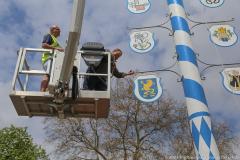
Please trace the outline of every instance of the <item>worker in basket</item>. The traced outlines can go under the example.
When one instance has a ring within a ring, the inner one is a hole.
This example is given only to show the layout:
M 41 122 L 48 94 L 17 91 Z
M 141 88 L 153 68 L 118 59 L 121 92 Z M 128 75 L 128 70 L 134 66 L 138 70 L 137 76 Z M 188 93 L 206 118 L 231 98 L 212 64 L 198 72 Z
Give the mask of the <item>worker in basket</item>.
M 64 50 L 60 45 L 57 39 L 60 35 L 60 27 L 56 25 L 52 25 L 50 28 L 50 32 L 43 37 L 42 46 L 42 48 L 46 49 L 50 49 L 57 50 L 61 52 L 64 52 Z M 43 76 L 41 83 L 40 91 L 44 92 L 47 91 L 49 81 L 50 77 L 49 72 L 50 74 L 51 66 L 51 65 L 53 53 L 47 52 L 46 52 L 42 54 L 42 59 L 41 59 L 43 67 L 47 74 Z
M 83 89 L 86 90 L 93 90 L 102 91 L 107 90 L 107 78 L 102 76 L 85 76 L 83 85 Z M 111 71 L 112 75 L 118 78 L 123 78 L 129 75 L 135 74 L 133 73 L 135 72 L 131 70 L 127 73 L 121 72 L 120 73 L 116 66 L 116 64 L 117 60 L 121 57 L 123 53 L 121 49 L 117 48 L 111 52 Z M 88 67 L 87 72 L 88 73 L 101 73 L 106 74 L 107 72 L 107 56 L 104 56 L 101 62 L 97 67 L 91 66 Z

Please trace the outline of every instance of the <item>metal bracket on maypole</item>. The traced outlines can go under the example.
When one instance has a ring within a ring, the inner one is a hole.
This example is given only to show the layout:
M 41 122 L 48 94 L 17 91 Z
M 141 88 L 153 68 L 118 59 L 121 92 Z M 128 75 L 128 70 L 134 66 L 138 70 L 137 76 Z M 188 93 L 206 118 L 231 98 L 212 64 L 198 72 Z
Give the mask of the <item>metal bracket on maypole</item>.
M 193 137 L 195 150 L 197 159 L 212 160 L 219 160 L 220 158 L 218 149 L 213 135 L 212 130 L 210 115 L 208 109 L 207 103 L 202 85 L 197 63 L 196 55 L 193 50 L 191 39 L 190 37 L 191 35 L 188 23 L 186 19 L 186 13 L 183 4 L 183 0 L 167 0 L 171 17 L 172 31 L 173 29 L 176 51 L 178 58 L 179 64 L 183 77 L 183 85 L 187 106 L 188 114 L 188 118 L 190 122 L 191 132 Z
M 199 59 L 197 60 L 204 65 L 206 66 L 200 71 L 200 75 L 202 80 L 205 80 L 206 78 L 204 75 L 205 72 L 209 69 L 214 67 L 229 66 L 239 66 L 240 64 L 240 63 L 227 63 L 217 64 L 213 64 L 207 63 Z
M 171 14 L 167 14 L 166 16 L 167 20 L 166 20 L 160 24 L 156 25 L 149 26 L 137 27 L 127 27 L 128 30 L 140 30 L 144 29 L 157 28 L 161 28 L 169 31 L 169 36 L 173 36 L 173 32 L 172 29 L 165 25 L 170 21 Z
M 229 20 L 224 20 L 214 21 L 210 21 L 202 22 L 193 20 L 189 18 L 190 14 L 186 14 L 186 19 L 193 23 L 194 25 L 191 26 L 190 29 L 191 32 L 190 35 L 194 35 L 194 32 L 192 32 L 193 28 L 194 28 L 201 25 L 208 24 L 218 24 L 223 23 L 232 22 L 236 19 L 232 18 Z

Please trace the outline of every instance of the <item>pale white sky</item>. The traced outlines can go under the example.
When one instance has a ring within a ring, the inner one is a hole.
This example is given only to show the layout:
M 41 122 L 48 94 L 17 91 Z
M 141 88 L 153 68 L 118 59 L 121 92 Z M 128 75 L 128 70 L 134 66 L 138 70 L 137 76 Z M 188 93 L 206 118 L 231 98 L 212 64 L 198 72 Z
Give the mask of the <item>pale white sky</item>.
M 46 147 L 45 138 L 42 122 L 43 118 L 37 118 L 19 117 L 16 112 L 9 98 L 10 88 L 17 58 L 17 50 L 21 47 L 40 47 L 43 35 L 48 32 L 48 27 L 52 24 L 58 24 L 62 30 L 60 41 L 64 47 L 67 38 L 69 25 L 70 25 L 72 1 L 68 0 L 0 0 L 0 4 L 1 8 L 0 13 L 0 52 L 1 56 L 0 73 L 0 128 L 13 124 L 17 126 L 27 126 L 34 139 L 34 141 Z M 119 70 L 124 71 L 131 69 L 142 71 L 147 70 L 155 70 L 170 66 L 175 62 L 172 58 L 175 52 L 173 38 L 169 36 L 167 31 L 159 28 L 149 29 L 154 33 L 154 37 L 156 46 L 148 53 L 142 55 L 136 53 L 129 48 L 129 31 L 126 27 L 138 27 L 154 25 L 158 25 L 166 20 L 165 16 L 168 12 L 166 0 L 150 0 L 151 4 L 151 8 L 146 13 L 140 14 L 132 14 L 127 9 L 127 0 L 86 0 L 86 4 L 80 44 L 89 41 L 97 41 L 103 43 L 105 47 L 111 50 L 117 47 L 124 51 L 124 55 L 118 62 Z M 239 95 L 234 95 L 229 92 L 223 87 L 221 77 L 219 73 L 225 66 L 210 69 L 205 73 L 206 79 L 203 84 L 210 111 L 212 118 L 227 122 L 233 128 L 234 134 L 240 136 L 240 123 L 239 119 L 240 111 L 240 100 Z M 239 42 L 233 46 L 229 47 L 219 47 L 210 42 L 208 29 L 212 25 L 203 25 L 193 29 L 194 35 L 192 37 L 193 47 L 198 54 L 200 59 L 208 63 L 217 64 L 240 62 L 240 56 L 239 52 L 240 46 Z M 227 24 L 233 25 L 238 36 L 240 34 L 240 22 L 239 11 L 240 1 L 236 0 L 225 0 L 225 2 L 220 8 L 208 8 L 202 5 L 199 0 L 183 0 L 187 12 L 191 14 L 190 19 L 197 21 L 206 21 L 227 20 L 235 17 L 235 21 Z M 177 78 L 174 74 L 164 72 L 159 74 L 163 88 L 163 92 L 170 95 L 179 100 L 184 101 L 183 93 L 181 83 L 177 82 Z M 201 70 L 204 66 L 199 64 Z M 178 66 L 172 69 L 178 70 Z

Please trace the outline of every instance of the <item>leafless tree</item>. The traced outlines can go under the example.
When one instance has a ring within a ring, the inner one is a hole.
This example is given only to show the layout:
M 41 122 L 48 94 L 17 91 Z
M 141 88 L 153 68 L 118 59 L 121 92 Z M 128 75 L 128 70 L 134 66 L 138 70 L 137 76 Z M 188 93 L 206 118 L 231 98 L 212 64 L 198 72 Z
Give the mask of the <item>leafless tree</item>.
M 62 120 L 60 119 L 51 119 L 49 118 L 45 120 L 45 130 L 47 134 L 49 142 L 56 144 L 55 155 L 59 157 L 58 159 L 87 160 L 87 159 L 106 160 L 114 160 L 118 159 L 127 160 L 162 160 L 169 159 L 169 156 L 174 155 L 181 155 L 187 157 L 194 157 L 194 149 L 187 118 L 186 109 L 185 105 L 174 100 L 168 97 L 163 97 L 158 101 L 151 103 L 143 103 L 137 100 L 136 99 L 133 94 L 133 88 L 131 78 L 126 81 L 117 81 L 115 84 L 111 94 L 111 106 L 109 116 L 107 119 L 82 119 L 70 118 Z M 215 123 L 214 129 L 217 141 L 219 145 L 219 149 L 222 155 L 229 155 L 233 154 L 233 150 L 232 146 L 234 138 L 231 133 L 228 126 L 222 123 Z
M 174 134 L 171 138 L 171 155 L 179 156 L 181 157 L 185 157 L 186 160 L 195 158 L 195 152 L 190 130 L 189 123 L 188 124 L 186 109 L 182 108 L 180 108 L 178 113 L 179 115 L 179 119 L 176 123 L 178 127 L 174 130 Z M 233 133 L 227 124 L 227 123 L 223 122 L 213 121 L 212 125 L 213 129 L 213 134 L 215 138 L 219 151 L 221 159 L 234 159 L 235 155 L 233 148 L 234 147 L 238 147 L 239 142 L 237 142 L 237 137 L 234 137 Z

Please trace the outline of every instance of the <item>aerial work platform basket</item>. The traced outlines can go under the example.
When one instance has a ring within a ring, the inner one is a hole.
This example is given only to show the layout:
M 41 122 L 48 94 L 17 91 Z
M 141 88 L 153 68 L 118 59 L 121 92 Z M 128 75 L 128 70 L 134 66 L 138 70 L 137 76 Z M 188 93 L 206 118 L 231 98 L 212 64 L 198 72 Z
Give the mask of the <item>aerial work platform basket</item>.
M 56 75 L 59 76 L 59 70 L 61 63 L 59 63 L 59 59 L 63 59 L 63 53 L 56 51 L 45 49 L 25 48 L 21 48 L 18 52 L 18 58 L 14 75 L 12 83 L 12 90 L 10 94 L 10 97 L 15 108 L 19 116 L 57 116 L 61 118 L 70 117 L 78 117 L 101 118 L 107 118 L 108 116 L 110 104 L 110 81 L 111 75 L 110 70 L 111 56 L 110 52 L 105 51 L 101 52 L 97 52 L 97 54 L 106 56 L 108 57 L 107 74 L 78 72 L 79 88 L 78 86 L 79 93 L 77 97 L 73 100 L 71 93 L 72 88 L 70 88 L 66 91 L 65 96 L 64 103 L 60 105 L 54 102 L 54 94 L 51 93 L 51 91 L 43 92 L 39 92 L 40 80 L 44 74 L 48 73 L 42 69 L 32 69 L 35 67 L 31 67 L 28 61 L 27 54 L 30 58 L 30 61 L 34 60 L 34 55 L 39 55 L 39 58 L 42 53 L 47 52 L 54 54 L 51 65 L 50 70 L 50 81 L 49 86 L 51 89 L 51 81 L 52 85 L 56 79 Z M 81 87 L 85 76 L 99 76 L 106 77 L 107 81 L 107 91 L 83 90 Z M 75 60 L 74 65 L 80 68 L 82 60 L 82 55 L 87 53 L 84 51 L 78 51 Z M 39 89 L 33 90 L 34 86 Z M 33 77 L 38 77 L 38 81 L 35 79 Z

